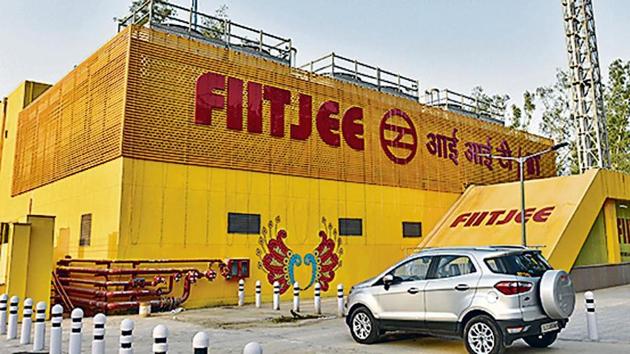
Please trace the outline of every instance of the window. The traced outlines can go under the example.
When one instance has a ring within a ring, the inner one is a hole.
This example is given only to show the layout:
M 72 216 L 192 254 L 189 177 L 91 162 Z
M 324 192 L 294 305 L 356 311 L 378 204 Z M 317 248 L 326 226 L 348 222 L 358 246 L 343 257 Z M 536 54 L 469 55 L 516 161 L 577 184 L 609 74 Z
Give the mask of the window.
M 80 240 L 79 245 L 82 246 L 89 246 L 91 241 L 91 230 L 92 218 L 92 214 L 85 214 L 81 216 Z
M 229 213 L 228 214 L 228 233 L 251 234 L 260 234 L 260 214 Z
M 362 236 L 362 219 L 340 218 L 339 221 L 339 234 L 342 236 Z
M 421 222 L 404 222 L 402 223 L 403 233 L 403 237 L 421 237 L 422 235 L 422 226 Z
M 5 244 L 8 243 L 9 231 L 9 224 L 7 223 L 0 223 L 0 240 L 1 244 Z
M 401 265 L 392 272 L 395 281 L 401 282 L 410 281 L 425 280 L 429 269 L 431 257 L 422 257 L 411 260 Z
M 552 268 L 551 267 L 539 252 L 524 252 L 526 253 L 510 254 L 494 258 L 485 259 L 485 262 L 492 272 L 502 274 L 532 277 L 539 277 L 548 270 Z
M 432 279 L 440 279 L 460 276 L 470 274 L 476 271 L 474 266 L 469 258 L 465 256 L 440 256 L 435 269 Z

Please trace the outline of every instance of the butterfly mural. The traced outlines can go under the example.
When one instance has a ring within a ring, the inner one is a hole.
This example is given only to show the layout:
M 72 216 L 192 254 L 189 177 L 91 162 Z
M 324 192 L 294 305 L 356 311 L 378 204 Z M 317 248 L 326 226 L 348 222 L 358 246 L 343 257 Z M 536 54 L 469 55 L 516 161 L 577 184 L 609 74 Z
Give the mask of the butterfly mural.
M 335 228 L 322 217 L 323 228 L 319 232 L 320 243 L 312 251 L 302 256 L 289 248 L 285 242 L 288 236 L 287 231 L 279 228 L 280 218 L 279 216 L 262 228 L 262 233 L 259 239 L 260 248 L 255 252 L 259 258 L 258 267 L 267 273 L 267 279 L 270 285 L 277 281 L 280 286 L 281 295 L 288 290 L 295 281 L 295 268 L 304 265 L 310 267 L 310 279 L 306 287 L 302 287 L 303 291 L 309 288 L 318 281 L 322 291 L 327 291 L 335 276 L 336 270 L 342 266 L 341 256 L 343 255 L 343 249 Z

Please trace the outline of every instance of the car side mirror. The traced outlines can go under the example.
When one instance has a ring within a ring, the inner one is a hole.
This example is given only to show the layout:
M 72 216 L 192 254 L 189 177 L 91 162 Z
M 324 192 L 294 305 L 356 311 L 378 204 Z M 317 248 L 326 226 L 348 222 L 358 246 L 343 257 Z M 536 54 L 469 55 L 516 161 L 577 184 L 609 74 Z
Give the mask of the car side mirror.
M 385 289 L 386 290 L 388 290 L 390 286 L 393 282 L 394 280 L 394 278 L 392 274 L 386 274 L 382 279 Z

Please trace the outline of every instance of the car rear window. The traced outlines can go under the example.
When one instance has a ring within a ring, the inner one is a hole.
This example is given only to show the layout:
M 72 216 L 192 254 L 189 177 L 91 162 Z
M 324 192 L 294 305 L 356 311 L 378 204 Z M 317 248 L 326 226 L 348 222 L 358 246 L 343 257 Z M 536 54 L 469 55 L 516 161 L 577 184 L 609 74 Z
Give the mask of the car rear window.
M 543 273 L 552 268 L 539 252 L 526 252 L 522 253 L 509 254 L 497 257 L 485 259 L 485 262 L 492 272 L 502 274 L 532 277 L 539 277 L 543 275 Z

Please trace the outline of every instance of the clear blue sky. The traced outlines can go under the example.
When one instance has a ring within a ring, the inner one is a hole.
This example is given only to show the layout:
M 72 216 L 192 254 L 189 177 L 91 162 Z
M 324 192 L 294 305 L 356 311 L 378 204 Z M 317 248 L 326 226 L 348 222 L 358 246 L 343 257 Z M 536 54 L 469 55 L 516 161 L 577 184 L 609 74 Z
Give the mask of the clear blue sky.
M 468 94 L 473 86 L 482 85 L 489 93 L 509 93 L 517 104 L 524 90 L 553 82 L 556 69 L 567 67 L 560 0 L 485 0 L 347 1 L 231 0 L 219 1 L 199 0 L 202 9 L 211 12 L 221 4 L 228 5 L 230 18 L 235 21 L 291 38 L 298 49 L 298 65 L 333 51 L 419 79 L 422 90 L 432 87 L 448 88 Z M 0 0 L 0 96 L 6 95 L 24 79 L 54 83 L 114 35 L 116 27 L 112 17 L 125 15 L 130 0 Z M 594 0 L 595 17 L 602 70 L 615 58 L 630 60 L 630 0 Z M 186 4 L 190 0 L 177 0 Z

